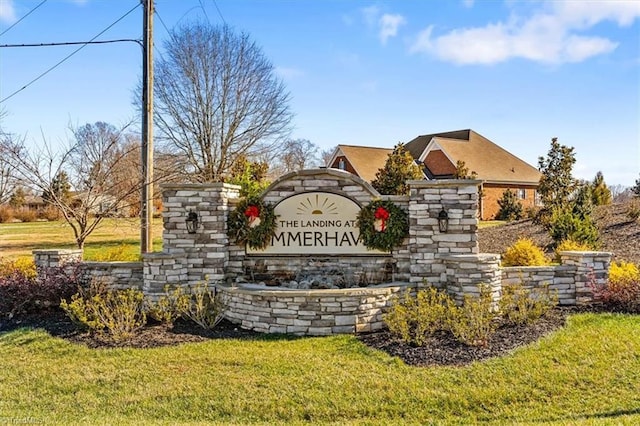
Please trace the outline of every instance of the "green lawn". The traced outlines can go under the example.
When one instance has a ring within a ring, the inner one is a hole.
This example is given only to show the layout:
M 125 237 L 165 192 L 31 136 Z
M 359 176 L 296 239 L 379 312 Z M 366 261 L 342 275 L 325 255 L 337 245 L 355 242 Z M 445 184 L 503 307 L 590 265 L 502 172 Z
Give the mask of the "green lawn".
M 640 316 L 604 314 L 580 314 L 570 317 L 568 327 L 509 356 L 463 367 L 410 367 L 384 353 L 369 349 L 352 336 L 309 338 L 268 337 L 252 341 L 220 340 L 156 349 L 110 349 L 94 350 L 51 337 L 43 331 L 26 329 L 0 334 L 0 420 L 23 419 L 46 423 L 117 424 L 229 424 L 260 423 L 264 424 L 317 423 L 348 424 L 470 424 L 475 423 L 640 424 Z
M 23 256 L 31 256 L 31 251 L 39 249 L 65 248 L 70 249 L 77 248 L 72 230 L 69 225 L 62 221 L 49 222 L 13 223 L 0 224 L 0 257 L 12 259 Z M 85 245 L 85 260 L 95 260 L 110 250 L 121 252 L 125 260 L 135 260 L 140 250 L 140 224 L 139 219 L 109 219 L 103 220 L 96 230 L 87 238 Z M 153 243 L 154 251 L 160 251 L 162 243 L 162 219 L 154 219 L 152 231 L 154 236 Z

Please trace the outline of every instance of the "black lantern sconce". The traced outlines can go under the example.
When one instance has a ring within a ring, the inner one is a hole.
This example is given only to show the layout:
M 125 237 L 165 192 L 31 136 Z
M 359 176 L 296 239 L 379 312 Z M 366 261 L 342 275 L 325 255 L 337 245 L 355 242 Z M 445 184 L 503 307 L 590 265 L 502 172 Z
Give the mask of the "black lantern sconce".
M 448 229 L 449 221 L 449 217 L 447 212 L 443 208 L 440 212 L 438 216 L 438 223 L 439 231 L 442 233 L 447 233 Z
M 190 234 L 195 234 L 201 223 L 198 215 L 196 211 L 190 210 L 185 221 L 186 222 L 187 232 Z

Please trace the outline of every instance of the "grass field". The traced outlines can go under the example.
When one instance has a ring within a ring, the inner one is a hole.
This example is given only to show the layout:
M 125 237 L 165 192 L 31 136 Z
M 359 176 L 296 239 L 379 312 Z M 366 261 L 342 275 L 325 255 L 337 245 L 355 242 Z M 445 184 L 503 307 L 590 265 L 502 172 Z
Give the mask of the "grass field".
M 22 256 L 31 256 L 32 250 L 62 248 L 70 249 L 77 248 L 72 230 L 64 221 L 50 222 L 13 223 L 0 224 L 0 257 L 12 259 Z M 96 230 L 86 239 L 84 256 L 85 260 L 97 260 L 110 250 L 116 251 L 121 254 L 124 260 L 137 260 L 140 248 L 140 223 L 138 219 L 109 219 L 103 220 Z M 153 243 L 154 251 L 160 251 L 162 243 L 162 219 L 154 219 L 153 226 Z
M 519 424 L 545 423 L 568 424 L 640 424 L 640 316 L 604 314 L 578 314 L 570 317 L 568 327 L 506 357 L 462 367 L 409 367 L 397 359 L 364 346 L 354 336 L 312 338 L 268 337 L 255 340 L 219 340 L 153 349 L 90 349 L 52 337 L 43 331 L 23 329 L 0 334 L 0 420 L 25 419 L 48 424 L 250 424 L 472 424 L 476 423 Z

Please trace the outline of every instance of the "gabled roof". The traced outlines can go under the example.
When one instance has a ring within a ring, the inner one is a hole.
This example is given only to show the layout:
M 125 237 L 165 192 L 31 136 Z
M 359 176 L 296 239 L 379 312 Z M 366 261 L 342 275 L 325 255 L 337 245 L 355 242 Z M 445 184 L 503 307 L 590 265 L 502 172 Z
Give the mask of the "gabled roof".
M 540 172 L 535 168 L 474 131 L 468 129 L 456 131 L 419 136 L 405 145 L 415 158 L 422 161 L 431 150 L 441 149 L 454 165 L 459 161 L 463 161 L 470 172 L 477 173 L 477 179 L 494 182 L 501 182 L 526 183 L 537 184 L 541 176 Z
M 385 165 L 389 154 L 393 153 L 393 149 L 361 146 L 345 145 L 338 145 L 331 159 L 327 165 L 328 167 L 332 165 L 337 157 L 344 155 L 360 177 L 369 183 L 375 179 L 377 171 Z

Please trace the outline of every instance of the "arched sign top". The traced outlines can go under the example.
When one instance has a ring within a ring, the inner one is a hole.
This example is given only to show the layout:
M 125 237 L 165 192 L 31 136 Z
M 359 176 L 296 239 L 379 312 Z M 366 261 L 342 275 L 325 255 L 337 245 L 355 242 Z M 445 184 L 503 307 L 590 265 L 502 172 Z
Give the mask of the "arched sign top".
M 339 194 L 328 192 L 306 192 L 296 194 L 280 201 L 275 207 L 275 213 L 278 217 L 277 222 L 277 230 L 269 246 L 263 250 L 255 250 L 247 249 L 249 254 L 272 255 L 293 255 L 308 254 L 331 255 L 379 255 L 385 252 L 368 250 L 361 242 L 359 236 L 359 230 L 356 223 L 357 216 L 361 208 L 359 204 L 347 197 Z

